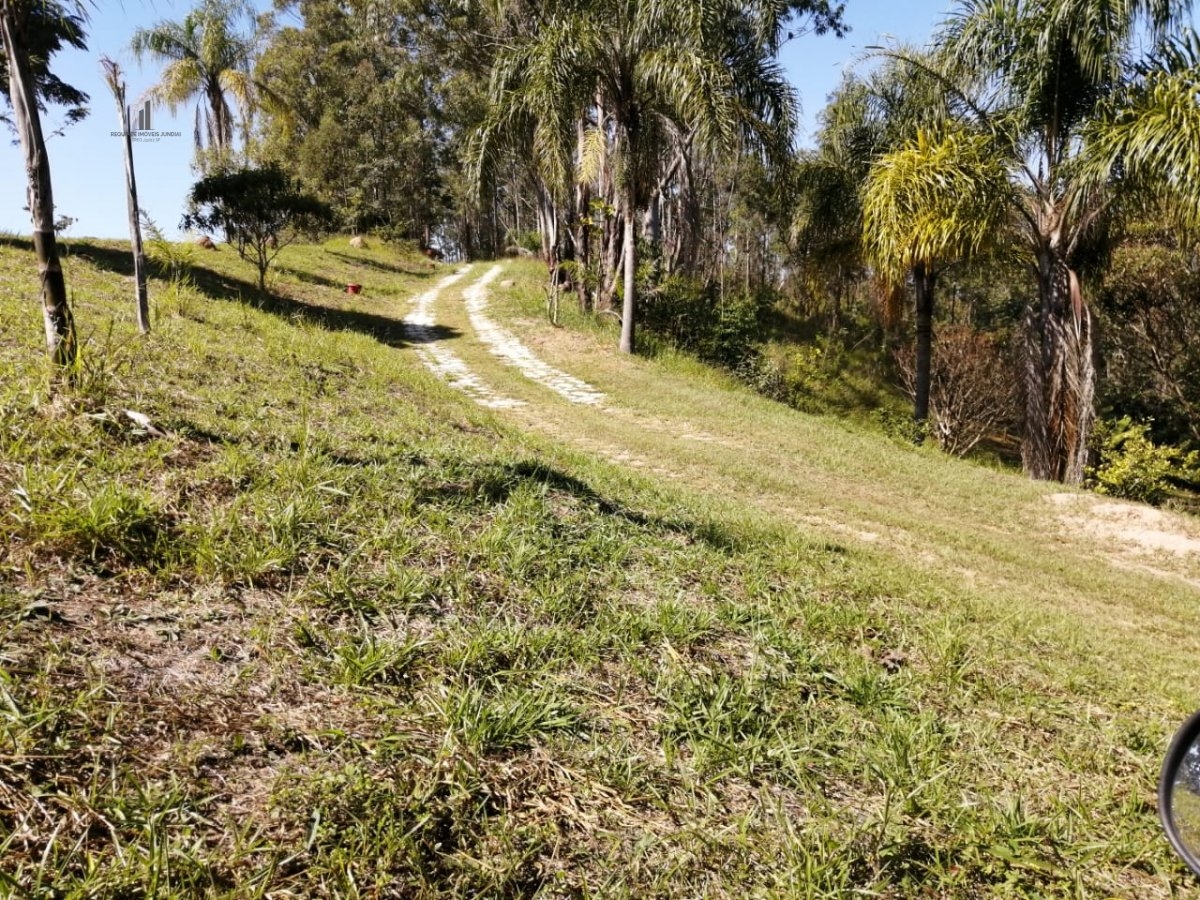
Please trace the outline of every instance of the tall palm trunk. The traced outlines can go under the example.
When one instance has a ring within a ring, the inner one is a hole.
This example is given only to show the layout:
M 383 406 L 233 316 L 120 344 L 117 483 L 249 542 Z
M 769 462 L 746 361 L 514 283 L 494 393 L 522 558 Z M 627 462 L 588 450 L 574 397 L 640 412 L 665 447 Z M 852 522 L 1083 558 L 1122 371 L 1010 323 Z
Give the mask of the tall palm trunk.
M 54 209 L 50 168 L 35 95 L 35 87 L 27 47 L 15 27 L 17 12 L 12 0 L 0 0 L 0 35 L 8 62 L 10 100 L 23 152 L 27 181 L 28 203 L 32 219 L 34 248 L 38 263 L 43 313 L 48 350 L 54 364 L 62 369 L 71 370 L 78 354 L 76 336 L 57 248 L 54 227 Z
M 916 295 L 916 331 L 914 419 L 918 424 L 928 420 L 931 380 L 932 344 L 932 327 L 934 308 L 934 292 L 938 275 L 932 268 L 920 262 L 913 270 Z
M 1038 301 L 1028 309 L 1024 320 L 1026 416 L 1022 452 L 1025 471 L 1033 478 L 1075 484 L 1081 482 L 1087 455 L 1087 442 L 1094 418 L 1095 373 L 1092 316 L 1083 301 L 1077 277 L 1054 247 L 1038 251 Z

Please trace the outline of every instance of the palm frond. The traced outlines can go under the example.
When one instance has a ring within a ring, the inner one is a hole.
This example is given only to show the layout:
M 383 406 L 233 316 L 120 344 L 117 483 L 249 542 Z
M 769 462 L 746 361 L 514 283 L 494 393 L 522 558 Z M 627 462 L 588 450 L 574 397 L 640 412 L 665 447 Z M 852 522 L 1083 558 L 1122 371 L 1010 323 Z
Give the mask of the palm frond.
M 995 160 L 987 136 L 954 129 L 941 137 L 922 131 L 912 143 L 883 157 L 872 167 L 863 195 L 863 233 L 868 255 L 885 281 L 903 279 L 908 271 L 919 264 L 930 268 L 979 253 L 992 239 L 1006 219 L 1011 201 L 1011 181 L 1008 171 Z
M 170 63 L 163 69 L 158 82 L 146 90 L 141 99 L 149 102 L 156 107 L 165 107 L 173 115 L 177 113 L 179 107 L 187 103 L 201 91 L 203 83 L 201 69 L 194 59 L 182 59 Z

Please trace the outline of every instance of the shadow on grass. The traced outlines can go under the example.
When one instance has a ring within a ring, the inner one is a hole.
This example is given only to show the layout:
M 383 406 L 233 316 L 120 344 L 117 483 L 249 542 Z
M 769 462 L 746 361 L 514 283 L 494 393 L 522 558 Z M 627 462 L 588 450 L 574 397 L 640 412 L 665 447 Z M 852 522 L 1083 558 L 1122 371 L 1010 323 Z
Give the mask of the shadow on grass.
M 356 256 L 335 250 L 325 249 L 324 252 L 346 263 L 371 269 L 378 271 L 418 278 L 428 278 L 437 274 L 437 269 L 421 270 L 408 269 L 394 264 L 381 262 Z
M 604 515 L 618 518 L 637 527 L 673 533 L 725 553 L 735 553 L 749 547 L 752 540 L 713 522 L 648 516 L 600 494 L 584 481 L 534 459 L 511 463 L 475 463 L 463 477 L 446 480 L 429 489 L 426 495 L 431 500 L 451 500 L 459 498 L 472 502 L 482 501 L 501 505 L 524 484 L 539 484 L 551 491 L 590 506 Z
M 286 265 L 274 265 L 273 271 L 286 274 L 305 284 L 310 284 L 335 289 L 340 291 L 345 289 L 346 282 L 332 279 L 324 276 L 306 272 Z
M 33 251 L 32 239 L 8 234 L 0 234 L 0 245 L 11 247 L 15 249 L 31 252 Z
M 461 334 L 455 329 L 437 325 L 407 330 L 401 320 L 373 313 L 333 308 L 261 292 L 255 282 L 237 278 L 200 265 L 192 265 L 188 271 L 197 289 L 211 298 L 237 302 L 288 320 L 302 319 L 330 331 L 352 331 L 372 337 L 389 346 L 400 347 L 450 339 Z M 80 244 L 73 254 L 76 258 L 87 259 L 99 268 L 125 276 L 133 275 L 132 258 L 128 251 L 94 244 Z M 4 239 L 18 246 L 32 246 L 28 241 Z M 323 279 L 320 283 L 340 287 L 344 285 Z

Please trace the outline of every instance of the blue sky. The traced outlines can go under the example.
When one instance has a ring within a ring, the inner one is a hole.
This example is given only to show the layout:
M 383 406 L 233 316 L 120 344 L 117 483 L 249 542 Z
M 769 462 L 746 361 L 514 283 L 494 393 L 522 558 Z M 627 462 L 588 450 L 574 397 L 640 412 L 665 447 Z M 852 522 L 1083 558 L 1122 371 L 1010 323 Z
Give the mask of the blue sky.
M 121 139 L 110 134 L 119 128 L 115 103 L 101 75 L 98 59 L 104 53 L 119 62 L 124 70 L 131 104 L 157 77 L 157 68 L 150 62 L 140 68 L 126 48 L 134 29 L 165 19 L 180 19 L 190 7 L 192 0 L 95 0 L 87 52 L 67 51 L 55 58 L 59 76 L 91 95 L 91 115 L 48 143 L 57 212 L 77 219 L 70 236 L 128 237 Z M 853 64 L 867 47 L 888 36 L 907 42 L 924 43 L 951 4 L 950 0 L 847 0 L 846 19 L 853 31 L 845 38 L 803 36 L 786 45 L 781 59 L 802 98 L 806 133 L 847 67 Z M 176 234 L 184 199 L 194 176 L 191 170 L 193 109 L 188 108 L 173 119 L 165 111 L 157 112 L 152 123 L 156 130 L 181 132 L 181 137 L 165 137 L 153 143 L 135 142 L 134 149 L 140 204 L 168 234 Z M 22 157 L 11 132 L 0 137 L 0 231 L 27 234 L 31 227 L 26 205 Z M 52 110 L 44 125 L 50 131 L 62 118 Z M 259 8 L 269 7 L 269 0 L 258 0 Z

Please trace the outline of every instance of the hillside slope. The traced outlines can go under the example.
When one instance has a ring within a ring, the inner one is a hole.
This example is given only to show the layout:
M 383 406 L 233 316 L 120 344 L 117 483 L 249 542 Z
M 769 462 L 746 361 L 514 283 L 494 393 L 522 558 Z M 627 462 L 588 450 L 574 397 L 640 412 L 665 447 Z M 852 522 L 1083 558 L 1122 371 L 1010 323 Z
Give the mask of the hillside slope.
M 380 248 L 359 252 L 339 242 L 285 251 L 271 298 L 257 297 L 251 272 L 227 248 L 195 258 L 191 285 L 154 284 L 156 330 L 145 340 L 133 333 L 126 259 L 116 244 L 76 244 L 67 271 L 89 352 L 75 399 L 47 400 L 28 248 L 0 243 L 0 865 L 13 893 L 32 896 L 369 897 L 1016 896 L 1179 896 L 1188 883 L 1156 828 L 1153 787 L 1160 752 L 1198 693 L 1195 529 L 1180 519 L 1142 522 L 1142 543 L 1123 539 L 1112 518 L 1149 514 L 956 462 L 771 405 L 692 365 L 617 358 L 603 333 L 550 328 L 538 315 L 539 271 L 532 265 L 442 267 Z

